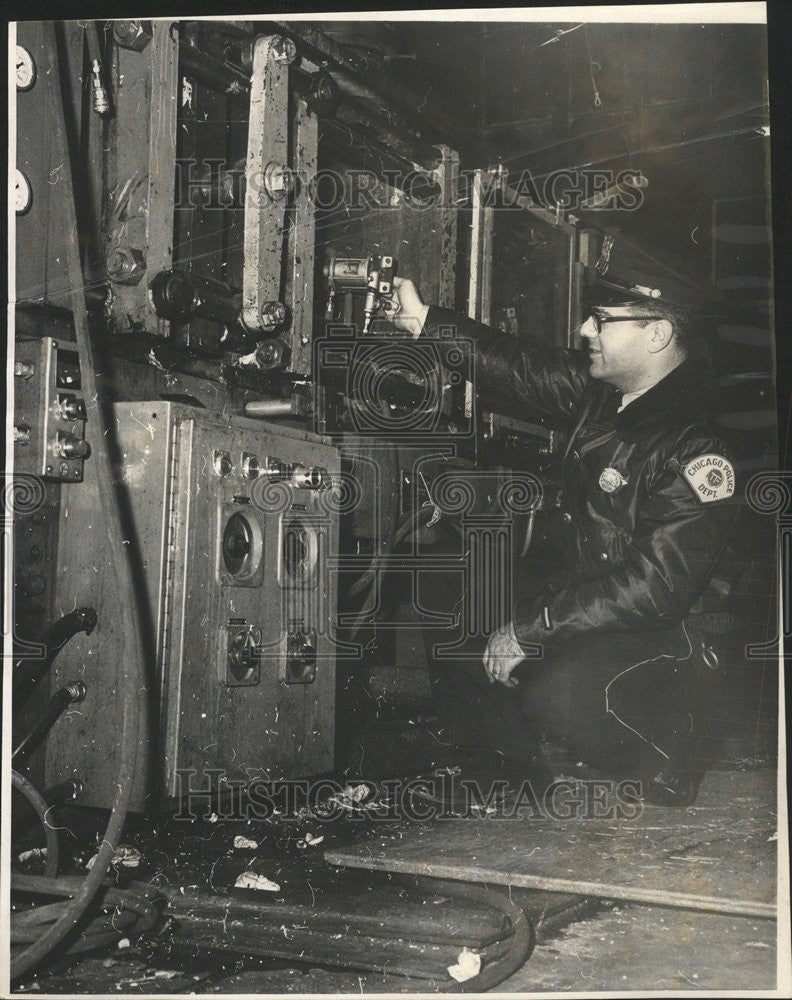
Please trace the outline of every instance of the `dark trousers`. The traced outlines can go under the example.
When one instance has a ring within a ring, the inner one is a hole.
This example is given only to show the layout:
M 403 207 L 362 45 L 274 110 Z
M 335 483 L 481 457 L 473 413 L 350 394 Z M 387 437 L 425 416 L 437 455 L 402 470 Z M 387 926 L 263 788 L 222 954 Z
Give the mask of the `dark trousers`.
M 511 675 L 520 682 L 514 689 L 489 681 L 481 658 L 487 643 L 487 635 L 472 635 L 459 645 L 458 659 L 437 656 L 442 647 L 452 645 L 464 630 L 461 623 L 454 627 L 424 632 L 431 682 L 439 724 L 457 747 L 486 747 L 518 762 L 534 757 L 542 740 L 559 741 L 586 764 L 614 774 L 644 777 L 657 773 L 673 750 L 678 736 L 688 731 L 699 675 L 695 653 L 688 655 L 687 638 L 680 628 L 627 633 L 595 634 L 544 650 L 541 658 L 524 660 Z M 422 605 L 437 612 L 465 608 L 459 576 L 428 573 L 421 592 Z M 521 580 L 515 589 L 530 587 L 531 581 Z

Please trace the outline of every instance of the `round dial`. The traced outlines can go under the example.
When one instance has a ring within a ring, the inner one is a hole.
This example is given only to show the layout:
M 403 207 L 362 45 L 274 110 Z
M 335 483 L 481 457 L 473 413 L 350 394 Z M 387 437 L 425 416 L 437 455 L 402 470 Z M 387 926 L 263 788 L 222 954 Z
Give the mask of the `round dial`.
M 15 170 L 14 193 L 14 201 L 16 214 L 24 214 L 29 208 L 32 201 L 32 192 L 30 184 L 26 176 L 18 169 Z
M 26 91 L 32 87 L 36 78 L 36 70 L 34 61 L 29 51 L 22 46 L 16 45 L 16 85 L 18 90 Z
M 230 575 L 235 576 L 242 574 L 249 565 L 254 544 L 253 532 L 249 521 L 244 515 L 237 513 L 229 518 L 224 530 L 222 542 L 222 554 L 226 569 Z

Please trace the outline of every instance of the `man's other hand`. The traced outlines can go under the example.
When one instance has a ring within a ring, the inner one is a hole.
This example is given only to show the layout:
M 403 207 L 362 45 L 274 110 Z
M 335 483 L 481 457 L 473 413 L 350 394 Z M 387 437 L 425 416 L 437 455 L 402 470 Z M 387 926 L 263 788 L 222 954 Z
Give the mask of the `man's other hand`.
M 409 279 L 396 276 L 394 280 L 394 290 L 391 296 L 382 300 L 380 306 L 385 315 L 394 326 L 411 334 L 415 340 L 419 337 L 425 323 L 429 307 L 423 301 L 414 282 Z
M 507 626 L 502 627 L 491 635 L 483 657 L 484 664 L 490 683 L 499 682 L 508 687 L 516 687 L 519 681 L 510 675 L 515 668 L 525 657 L 525 653 L 517 640 L 511 621 Z

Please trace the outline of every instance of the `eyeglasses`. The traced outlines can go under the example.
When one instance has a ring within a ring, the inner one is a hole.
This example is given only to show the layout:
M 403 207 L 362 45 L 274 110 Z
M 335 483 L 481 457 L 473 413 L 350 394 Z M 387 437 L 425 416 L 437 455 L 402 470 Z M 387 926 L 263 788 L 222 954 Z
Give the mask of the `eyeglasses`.
M 601 317 L 592 311 L 588 317 L 593 323 L 597 334 L 601 333 L 602 327 L 607 323 L 631 321 L 650 321 L 663 319 L 664 317 L 655 315 L 651 316 L 637 315 L 613 316 Z

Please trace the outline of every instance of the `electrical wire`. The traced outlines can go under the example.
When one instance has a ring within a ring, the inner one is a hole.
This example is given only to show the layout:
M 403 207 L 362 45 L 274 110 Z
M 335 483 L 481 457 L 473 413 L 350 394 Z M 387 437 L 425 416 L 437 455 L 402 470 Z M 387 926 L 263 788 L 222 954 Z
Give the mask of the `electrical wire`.
M 522 967 L 532 954 L 536 941 L 535 929 L 521 908 L 504 895 L 486 886 L 424 876 L 395 876 L 427 892 L 468 902 L 483 904 L 498 910 L 508 919 L 512 927 L 512 940 L 506 953 L 485 965 L 476 976 L 464 982 L 442 985 L 440 992 L 449 993 L 480 993 L 493 989 Z
M 57 831 L 48 821 L 47 814 L 50 807 L 42 795 L 29 780 L 16 771 L 12 771 L 12 787 L 18 791 L 34 809 L 44 829 L 46 842 L 47 858 L 45 869 L 46 876 L 52 877 L 56 875 L 59 867 L 59 844 Z
M 102 64 L 101 53 L 101 46 L 99 32 L 96 20 L 88 20 L 85 24 L 85 34 L 90 61 Z
M 133 613 L 137 590 L 133 576 L 129 547 L 124 544 L 124 535 L 110 471 L 110 450 L 106 438 L 114 433 L 114 426 L 105 419 L 99 402 L 92 346 L 88 330 L 86 308 L 83 291 L 84 281 L 74 224 L 77 218 L 70 156 L 65 154 L 60 176 L 63 212 L 62 228 L 77 349 L 81 361 L 83 386 L 89 427 L 95 427 L 95 464 L 102 516 L 107 532 L 108 551 L 117 577 L 119 595 L 126 595 L 118 604 L 119 626 L 117 633 L 121 638 L 119 689 L 123 698 L 116 792 L 109 821 L 94 864 L 56 921 L 42 930 L 39 937 L 11 960 L 11 979 L 17 979 L 47 956 L 76 924 L 95 896 L 119 842 L 129 804 L 138 748 L 139 693 L 145 686 L 140 624 Z M 53 122 L 55 143 L 66 154 L 70 149 L 60 77 L 61 63 L 55 22 L 45 22 L 43 26 L 45 45 L 55 63 L 44 77 L 50 92 L 51 106 L 57 110 Z

